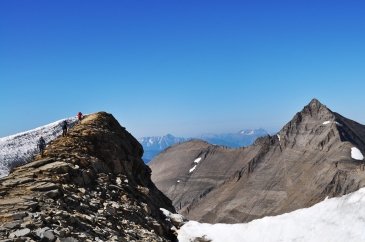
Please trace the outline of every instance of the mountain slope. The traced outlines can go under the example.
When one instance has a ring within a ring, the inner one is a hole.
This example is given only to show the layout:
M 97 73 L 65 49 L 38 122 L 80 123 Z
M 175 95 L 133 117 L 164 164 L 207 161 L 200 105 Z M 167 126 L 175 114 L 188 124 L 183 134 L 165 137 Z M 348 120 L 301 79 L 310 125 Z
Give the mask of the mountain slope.
M 365 173 L 362 169 L 362 162 L 351 157 L 352 149 L 357 149 L 361 153 L 365 153 L 365 127 L 338 114 L 333 112 L 318 101 L 314 99 L 298 113 L 294 117 L 276 136 L 268 136 L 257 139 L 253 146 L 237 149 L 228 149 L 195 141 L 175 146 L 162 153 L 151 162 L 152 178 L 156 185 L 173 201 L 173 205 L 183 214 L 190 219 L 206 222 L 224 222 L 229 223 L 244 222 L 270 215 L 275 215 L 310 206 L 322 200 L 327 196 L 339 196 L 357 190 L 365 185 Z M 199 164 L 193 162 L 199 158 Z
M 84 120 L 71 129 L 66 137 L 61 137 L 49 143 L 45 151 L 45 157 L 41 159 L 38 154 L 30 163 L 16 168 L 7 176 L 0 179 L 0 239 L 17 239 L 16 241 L 78 241 L 174 241 L 177 239 L 170 229 L 172 225 L 167 221 L 159 208 L 164 208 L 170 211 L 174 211 L 170 200 L 163 195 L 155 186 L 150 179 L 151 170 L 144 164 L 141 158 L 143 149 L 136 139 L 109 114 L 101 112 L 87 116 Z
M 35 154 L 38 153 L 37 146 L 38 140 L 42 135 L 45 140 L 47 144 L 62 134 L 62 129 L 61 124 L 64 120 L 68 121 L 69 127 L 71 127 L 76 123 L 77 119 L 76 117 L 71 117 L 73 118 L 63 119 L 41 127 L 28 131 L 5 137 L 0 138 L 0 178 L 8 174 L 11 167 L 25 163 L 32 159 Z

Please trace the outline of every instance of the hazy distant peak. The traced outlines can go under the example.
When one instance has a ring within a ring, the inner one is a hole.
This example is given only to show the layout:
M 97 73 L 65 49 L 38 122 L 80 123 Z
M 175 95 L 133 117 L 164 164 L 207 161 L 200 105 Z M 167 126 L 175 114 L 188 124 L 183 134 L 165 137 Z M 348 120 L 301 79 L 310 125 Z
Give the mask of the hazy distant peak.
M 246 129 L 239 131 L 239 134 L 244 135 L 253 135 L 258 134 L 263 135 L 268 134 L 266 130 L 261 128 L 259 129 Z

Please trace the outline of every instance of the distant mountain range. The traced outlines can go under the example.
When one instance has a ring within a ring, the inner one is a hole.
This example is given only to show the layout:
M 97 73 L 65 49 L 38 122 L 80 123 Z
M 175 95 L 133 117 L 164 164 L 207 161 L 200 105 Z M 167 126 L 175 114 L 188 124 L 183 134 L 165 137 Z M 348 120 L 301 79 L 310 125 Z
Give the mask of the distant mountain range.
M 212 144 L 230 147 L 232 148 L 236 148 L 251 145 L 257 138 L 268 135 L 267 131 L 263 129 L 245 129 L 247 130 L 242 130 L 236 133 L 213 134 L 205 134 L 198 138 Z
M 246 129 L 235 133 L 211 134 L 206 134 L 196 137 L 187 138 L 181 137 L 176 137 L 172 134 L 168 134 L 164 136 L 160 136 L 142 137 L 137 140 L 143 145 L 144 151 L 143 160 L 147 163 L 153 159 L 157 155 L 162 151 L 171 146 L 175 144 L 183 143 L 184 142 L 195 139 L 199 139 L 215 145 L 228 146 L 226 147 L 236 148 L 250 145 L 258 138 L 269 134 L 265 129 Z
M 175 144 L 181 143 L 189 140 L 189 139 L 181 137 L 176 137 L 170 134 L 168 134 L 164 136 L 159 136 L 143 137 L 138 139 L 138 141 L 142 144 L 144 151 L 143 159 L 145 163 L 147 163 L 151 161 L 154 157 L 162 151 L 171 146 Z

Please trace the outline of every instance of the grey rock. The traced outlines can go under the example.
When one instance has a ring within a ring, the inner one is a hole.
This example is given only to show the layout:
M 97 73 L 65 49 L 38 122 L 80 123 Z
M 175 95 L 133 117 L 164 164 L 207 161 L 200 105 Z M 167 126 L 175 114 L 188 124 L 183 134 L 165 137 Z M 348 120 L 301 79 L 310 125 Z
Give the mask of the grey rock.
M 79 240 L 75 238 L 71 237 L 66 237 L 68 238 L 60 238 L 59 241 L 62 242 L 79 242 Z
M 18 220 L 22 219 L 27 216 L 27 212 L 20 212 L 12 214 L 12 216 L 14 220 Z
M 2 227 L 6 228 L 7 229 L 11 229 L 11 230 L 20 228 L 21 222 L 23 221 L 19 220 L 17 221 L 9 222 L 2 225 Z
M 30 163 L 22 166 L 21 169 L 33 168 L 37 168 L 53 162 L 54 162 L 54 159 L 50 158 L 45 158 L 47 159 L 43 159 L 36 161 Z
M 9 238 L 14 238 L 26 236 L 30 234 L 31 230 L 27 228 L 23 229 L 21 229 L 14 232 L 10 233 Z
M 69 236 L 71 232 L 69 228 L 62 228 L 58 230 L 54 230 L 54 231 L 57 235 L 61 237 L 65 237 Z
M 59 196 L 60 194 L 60 193 L 59 189 L 54 189 L 56 190 L 51 190 L 45 193 L 45 195 L 51 198 L 55 198 Z
M 19 178 L 11 179 L 10 181 L 10 179 L 3 182 L 2 183 L 3 186 L 6 187 L 13 187 L 13 186 L 22 184 L 29 183 L 33 181 L 34 181 L 34 179 L 30 177 L 21 177 L 23 178 Z
M 42 227 L 44 228 L 39 228 L 35 230 L 36 235 L 41 238 L 45 237 L 44 236 L 44 233 L 49 230 L 51 229 L 48 227 Z
M 46 231 L 43 235 L 44 241 L 48 241 L 51 242 L 55 241 L 56 238 L 52 230 L 50 230 Z
M 34 220 L 33 222 L 30 218 L 30 220 L 28 220 L 22 223 L 21 226 L 23 228 L 28 228 L 32 230 L 32 229 L 36 228 L 36 226 L 34 222 Z
M 47 191 L 54 190 L 60 187 L 59 186 L 59 185 L 53 183 L 41 182 L 42 183 L 37 183 L 37 184 L 30 187 L 29 188 L 30 190 L 35 191 Z
M 182 215 L 178 214 L 172 214 L 170 217 L 170 219 L 173 225 L 179 228 L 182 226 L 183 226 L 183 225 L 186 221 Z

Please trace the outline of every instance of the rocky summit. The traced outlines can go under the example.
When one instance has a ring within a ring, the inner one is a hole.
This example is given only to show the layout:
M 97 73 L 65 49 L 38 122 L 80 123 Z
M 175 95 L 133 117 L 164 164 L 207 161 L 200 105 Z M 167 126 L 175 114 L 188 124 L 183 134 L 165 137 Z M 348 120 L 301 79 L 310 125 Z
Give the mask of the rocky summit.
M 136 139 L 129 133 L 109 114 L 101 112 L 88 116 L 70 130 L 66 137 L 61 137 L 51 142 L 46 148 L 44 157 L 36 156 L 32 162 L 16 168 L 6 177 L 0 179 L 0 241 L 52 241 L 65 242 L 88 241 L 176 241 L 176 235 L 173 230 L 173 226 L 159 208 L 175 212 L 170 200 L 157 189 L 150 179 L 151 171 L 142 161 L 143 149 Z
M 231 149 L 196 140 L 174 146 L 164 151 L 149 164 L 152 170 L 152 179 L 160 190 L 164 192 L 173 202 L 174 207 L 189 219 L 212 223 L 219 222 L 231 223 L 244 222 L 267 216 L 276 215 L 311 206 L 323 200 L 327 197 L 340 196 L 357 190 L 365 185 L 364 157 L 365 147 L 365 127 L 332 111 L 314 98 L 303 110 L 299 112 L 275 135 L 257 139 L 252 146 L 235 149 Z

